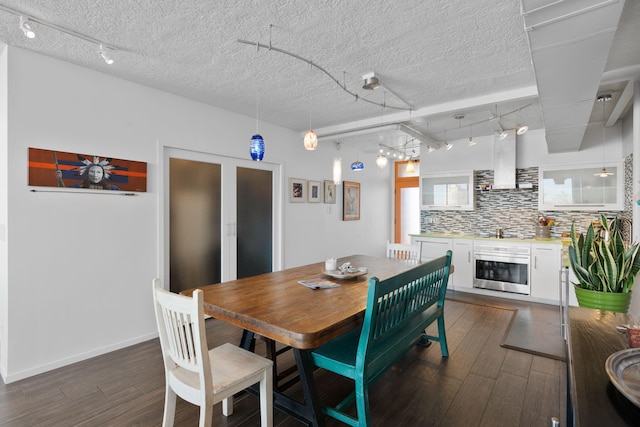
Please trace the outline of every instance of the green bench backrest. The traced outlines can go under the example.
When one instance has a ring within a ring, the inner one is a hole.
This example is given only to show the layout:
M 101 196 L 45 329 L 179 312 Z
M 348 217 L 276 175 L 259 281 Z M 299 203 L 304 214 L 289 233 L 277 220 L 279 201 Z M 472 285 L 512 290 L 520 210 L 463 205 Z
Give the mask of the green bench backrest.
M 431 306 L 435 304 L 439 307 L 443 306 L 450 271 L 451 259 L 451 251 L 447 251 L 446 255 L 417 266 L 412 269 L 383 281 L 375 277 L 369 278 L 369 284 L 367 304 L 361 335 L 359 340 L 357 364 L 367 364 L 367 353 L 379 346 L 389 345 L 390 338 L 405 324 L 409 322 L 413 317 L 422 313 Z

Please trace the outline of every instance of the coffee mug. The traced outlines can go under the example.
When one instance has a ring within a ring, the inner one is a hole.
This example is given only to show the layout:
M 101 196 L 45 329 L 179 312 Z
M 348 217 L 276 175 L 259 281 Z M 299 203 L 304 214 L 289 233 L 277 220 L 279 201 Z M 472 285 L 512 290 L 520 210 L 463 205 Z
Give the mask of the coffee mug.
M 337 268 L 337 259 L 335 258 L 327 258 L 325 261 L 325 270 L 328 271 L 335 271 Z

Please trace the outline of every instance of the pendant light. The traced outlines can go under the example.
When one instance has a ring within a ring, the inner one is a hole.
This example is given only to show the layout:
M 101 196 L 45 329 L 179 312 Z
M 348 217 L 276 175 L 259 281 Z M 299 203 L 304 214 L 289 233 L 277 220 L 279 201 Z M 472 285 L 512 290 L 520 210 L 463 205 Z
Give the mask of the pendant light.
M 453 148 L 452 144 L 451 144 L 447 141 L 446 134 L 446 129 L 444 132 L 445 146 L 446 150 L 451 150 Z
M 388 159 L 383 155 L 381 154 L 377 156 L 376 161 L 377 166 L 381 169 L 384 169 L 388 162 Z
M 415 167 L 414 163 L 410 158 L 409 161 L 407 163 L 405 170 L 406 173 L 415 173 Z
M 529 129 L 530 128 L 526 125 L 522 125 L 521 123 L 520 116 L 521 107 L 519 110 L 518 108 L 518 122 L 521 124 L 518 124 L 516 132 L 517 135 L 522 135 L 526 133 Z
M 472 126 L 474 125 L 470 125 L 470 134 L 468 144 L 469 147 L 476 145 L 476 141 L 473 140 L 472 133 Z
M 312 130 L 308 130 L 305 135 L 304 138 L 304 146 L 306 150 L 315 150 L 317 147 L 317 137 L 316 133 Z
M 341 182 L 342 166 L 342 161 L 340 157 L 335 157 L 333 163 L 333 180 L 335 184 L 340 184 Z
M 342 179 L 341 180 L 342 172 L 342 159 L 339 157 L 335 157 L 333 161 L 333 166 L 332 170 L 333 174 L 333 180 L 336 185 L 340 184 Z M 341 150 L 340 149 L 340 142 L 335 142 L 337 151 Z
M 356 161 L 352 163 L 350 167 L 352 171 L 358 172 L 363 170 L 365 166 L 364 163 L 363 163 L 358 160 L 356 160 Z
M 311 129 L 311 109 L 310 94 L 309 97 L 308 103 L 309 107 L 309 130 L 305 133 L 303 141 L 306 150 L 316 150 L 317 146 L 317 142 L 318 142 L 316 133 Z
M 257 161 L 262 161 L 265 151 L 265 145 L 263 137 L 259 134 L 258 129 L 258 97 L 256 94 L 256 133 L 252 137 L 249 145 L 249 149 L 252 160 Z
M 606 123 L 605 118 L 605 103 L 611 99 L 611 95 L 609 94 L 598 96 L 597 101 L 602 103 L 603 109 L 603 120 L 602 124 L 603 130 L 603 167 L 600 172 L 593 175 L 598 177 L 605 178 L 615 174 L 606 170 L 605 163 L 605 145 L 606 141 L 605 136 Z

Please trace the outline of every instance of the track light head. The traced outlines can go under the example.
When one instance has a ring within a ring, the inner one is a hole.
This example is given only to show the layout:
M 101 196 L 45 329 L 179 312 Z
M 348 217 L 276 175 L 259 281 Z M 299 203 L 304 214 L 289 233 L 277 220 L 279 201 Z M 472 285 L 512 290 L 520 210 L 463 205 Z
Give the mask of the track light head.
M 373 90 L 379 87 L 380 85 L 378 78 L 376 77 L 374 73 L 370 73 L 363 76 L 363 89 L 369 90 Z
M 522 125 L 518 127 L 516 132 L 518 136 L 519 135 L 522 135 L 528 131 L 529 127 L 526 125 Z
M 19 19 L 19 27 L 26 37 L 30 39 L 34 39 L 35 37 L 35 33 L 31 27 L 30 21 L 29 19 L 24 17 L 25 16 L 20 16 Z
M 111 65 L 113 64 L 114 60 L 109 56 L 107 48 L 102 44 L 100 44 L 99 47 L 99 54 L 105 62 L 106 64 Z

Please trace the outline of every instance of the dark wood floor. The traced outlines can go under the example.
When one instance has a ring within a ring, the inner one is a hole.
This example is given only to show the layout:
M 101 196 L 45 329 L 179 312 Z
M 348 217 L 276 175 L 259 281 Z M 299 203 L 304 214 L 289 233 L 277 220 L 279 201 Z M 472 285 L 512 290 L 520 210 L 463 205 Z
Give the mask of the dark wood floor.
M 552 416 L 560 417 L 561 425 L 565 425 L 565 365 L 563 361 L 500 346 L 514 314 L 512 309 L 449 300 L 446 304 L 446 325 L 450 354 L 447 359 L 441 358 L 438 344 L 425 348 L 416 347 L 373 386 L 370 397 L 372 417 L 376 426 L 408 425 L 417 426 L 548 426 Z M 7 385 L 0 383 L 0 426 L 161 426 L 164 396 L 164 376 L 159 345 L 157 339 L 140 344 Z M 233 415 L 228 418 L 222 417 L 220 404 L 214 409 L 214 426 L 259 426 L 259 406 L 257 398 L 251 395 L 244 395 L 236 399 Z M 325 371 L 317 371 L 316 378 L 322 400 L 328 402 L 336 400 L 351 387 L 350 383 Z M 210 319 L 206 322 L 210 347 L 225 342 L 239 342 L 241 331 L 221 321 Z M 196 426 L 198 419 L 198 408 L 178 399 L 176 426 Z M 275 410 L 275 426 L 301 426 L 299 422 Z M 289 391 L 295 396 L 300 392 L 294 385 Z M 343 425 L 333 420 L 328 420 L 328 426 Z M 259 345 L 256 352 L 264 352 L 264 345 Z M 529 309 L 535 311 L 537 305 L 533 304 Z

